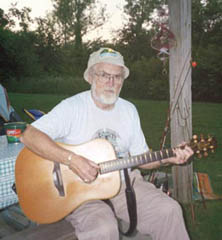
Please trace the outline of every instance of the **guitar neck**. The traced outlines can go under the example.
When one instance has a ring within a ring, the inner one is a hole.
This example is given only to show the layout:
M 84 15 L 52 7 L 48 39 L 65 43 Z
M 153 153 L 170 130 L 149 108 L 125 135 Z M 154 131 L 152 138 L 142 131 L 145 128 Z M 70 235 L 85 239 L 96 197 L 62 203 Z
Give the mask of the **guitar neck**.
M 164 149 L 164 150 L 153 152 L 147 152 L 140 155 L 133 156 L 125 158 L 120 158 L 103 162 L 99 164 L 100 168 L 100 173 L 103 174 L 110 172 L 111 172 L 124 169 L 127 168 L 135 167 L 141 165 L 150 163 L 158 161 L 171 157 L 175 156 L 175 155 L 172 149 Z

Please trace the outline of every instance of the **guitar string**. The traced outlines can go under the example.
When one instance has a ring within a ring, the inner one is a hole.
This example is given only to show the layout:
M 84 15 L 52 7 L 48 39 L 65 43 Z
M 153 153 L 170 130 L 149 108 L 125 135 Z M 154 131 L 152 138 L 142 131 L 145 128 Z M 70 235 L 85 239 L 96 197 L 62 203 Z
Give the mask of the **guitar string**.
M 109 171 L 112 172 L 110 171 L 120 170 L 124 168 L 137 166 L 140 165 L 157 161 L 168 158 L 174 156 L 173 150 L 171 149 L 166 149 L 162 150 L 154 152 L 147 152 L 143 154 L 127 158 L 123 159 L 117 159 L 111 160 L 104 162 L 100 163 L 100 171 L 101 173 L 105 173 Z

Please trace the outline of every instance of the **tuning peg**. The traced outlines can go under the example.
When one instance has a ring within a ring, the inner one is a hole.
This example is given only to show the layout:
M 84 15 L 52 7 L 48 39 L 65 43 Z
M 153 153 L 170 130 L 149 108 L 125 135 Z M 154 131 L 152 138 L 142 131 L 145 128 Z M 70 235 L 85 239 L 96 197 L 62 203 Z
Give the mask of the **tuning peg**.
M 206 152 L 207 152 L 207 148 L 205 147 L 203 147 L 203 151 Z
M 205 157 L 209 156 L 208 155 L 207 151 L 206 153 L 205 151 L 203 155 L 205 156 L 203 157 Z
M 198 138 L 197 135 L 193 135 L 193 138 L 194 140 Z
M 200 152 L 200 150 L 198 148 L 196 151 L 196 154 L 199 154 Z
M 197 157 L 200 159 L 201 157 L 202 159 L 202 155 L 200 151 L 201 150 L 196 150 Z
M 198 158 L 207 157 L 209 152 L 211 152 L 213 153 L 217 147 L 217 143 L 216 139 L 208 134 L 209 135 L 205 138 L 203 134 L 201 134 L 200 133 L 199 138 L 197 134 L 193 135 L 192 139 L 190 143 L 190 145 L 196 154 Z
M 200 142 L 203 143 L 205 142 L 205 140 L 203 136 L 200 138 Z
M 208 142 L 212 142 L 212 140 L 213 140 L 211 136 L 208 135 L 208 139 L 207 140 Z

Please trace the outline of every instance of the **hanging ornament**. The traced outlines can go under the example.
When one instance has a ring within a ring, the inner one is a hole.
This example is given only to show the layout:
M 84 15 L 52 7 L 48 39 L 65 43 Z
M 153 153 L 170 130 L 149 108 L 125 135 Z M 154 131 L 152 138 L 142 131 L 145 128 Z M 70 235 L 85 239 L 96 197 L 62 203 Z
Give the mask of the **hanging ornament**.
M 154 26 L 156 26 L 157 32 L 151 40 L 151 47 L 156 50 L 158 51 L 157 57 L 163 62 L 163 68 L 164 66 L 163 73 L 167 73 L 166 67 L 166 63 L 169 57 L 169 49 L 176 45 L 176 42 L 174 34 L 169 30 L 168 23 L 168 14 L 166 9 L 162 8 L 160 8 L 157 13 L 157 17 L 156 21 L 153 22 Z
M 192 61 L 192 63 L 191 63 L 193 68 L 195 68 L 197 66 L 197 62 L 196 61 Z

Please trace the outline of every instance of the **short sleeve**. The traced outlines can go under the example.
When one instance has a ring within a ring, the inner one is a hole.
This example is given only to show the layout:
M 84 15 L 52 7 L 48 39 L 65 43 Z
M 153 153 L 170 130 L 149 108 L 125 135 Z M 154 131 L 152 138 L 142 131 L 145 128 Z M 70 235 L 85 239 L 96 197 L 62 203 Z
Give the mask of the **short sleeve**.
M 63 138 L 68 135 L 71 127 L 71 121 L 74 120 L 75 114 L 74 107 L 70 106 L 67 102 L 67 101 L 63 100 L 62 102 L 57 105 L 48 113 L 43 116 L 39 119 L 32 123 L 32 127 L 33 126 L 45 133 L 49 136 L 54 140 Z

